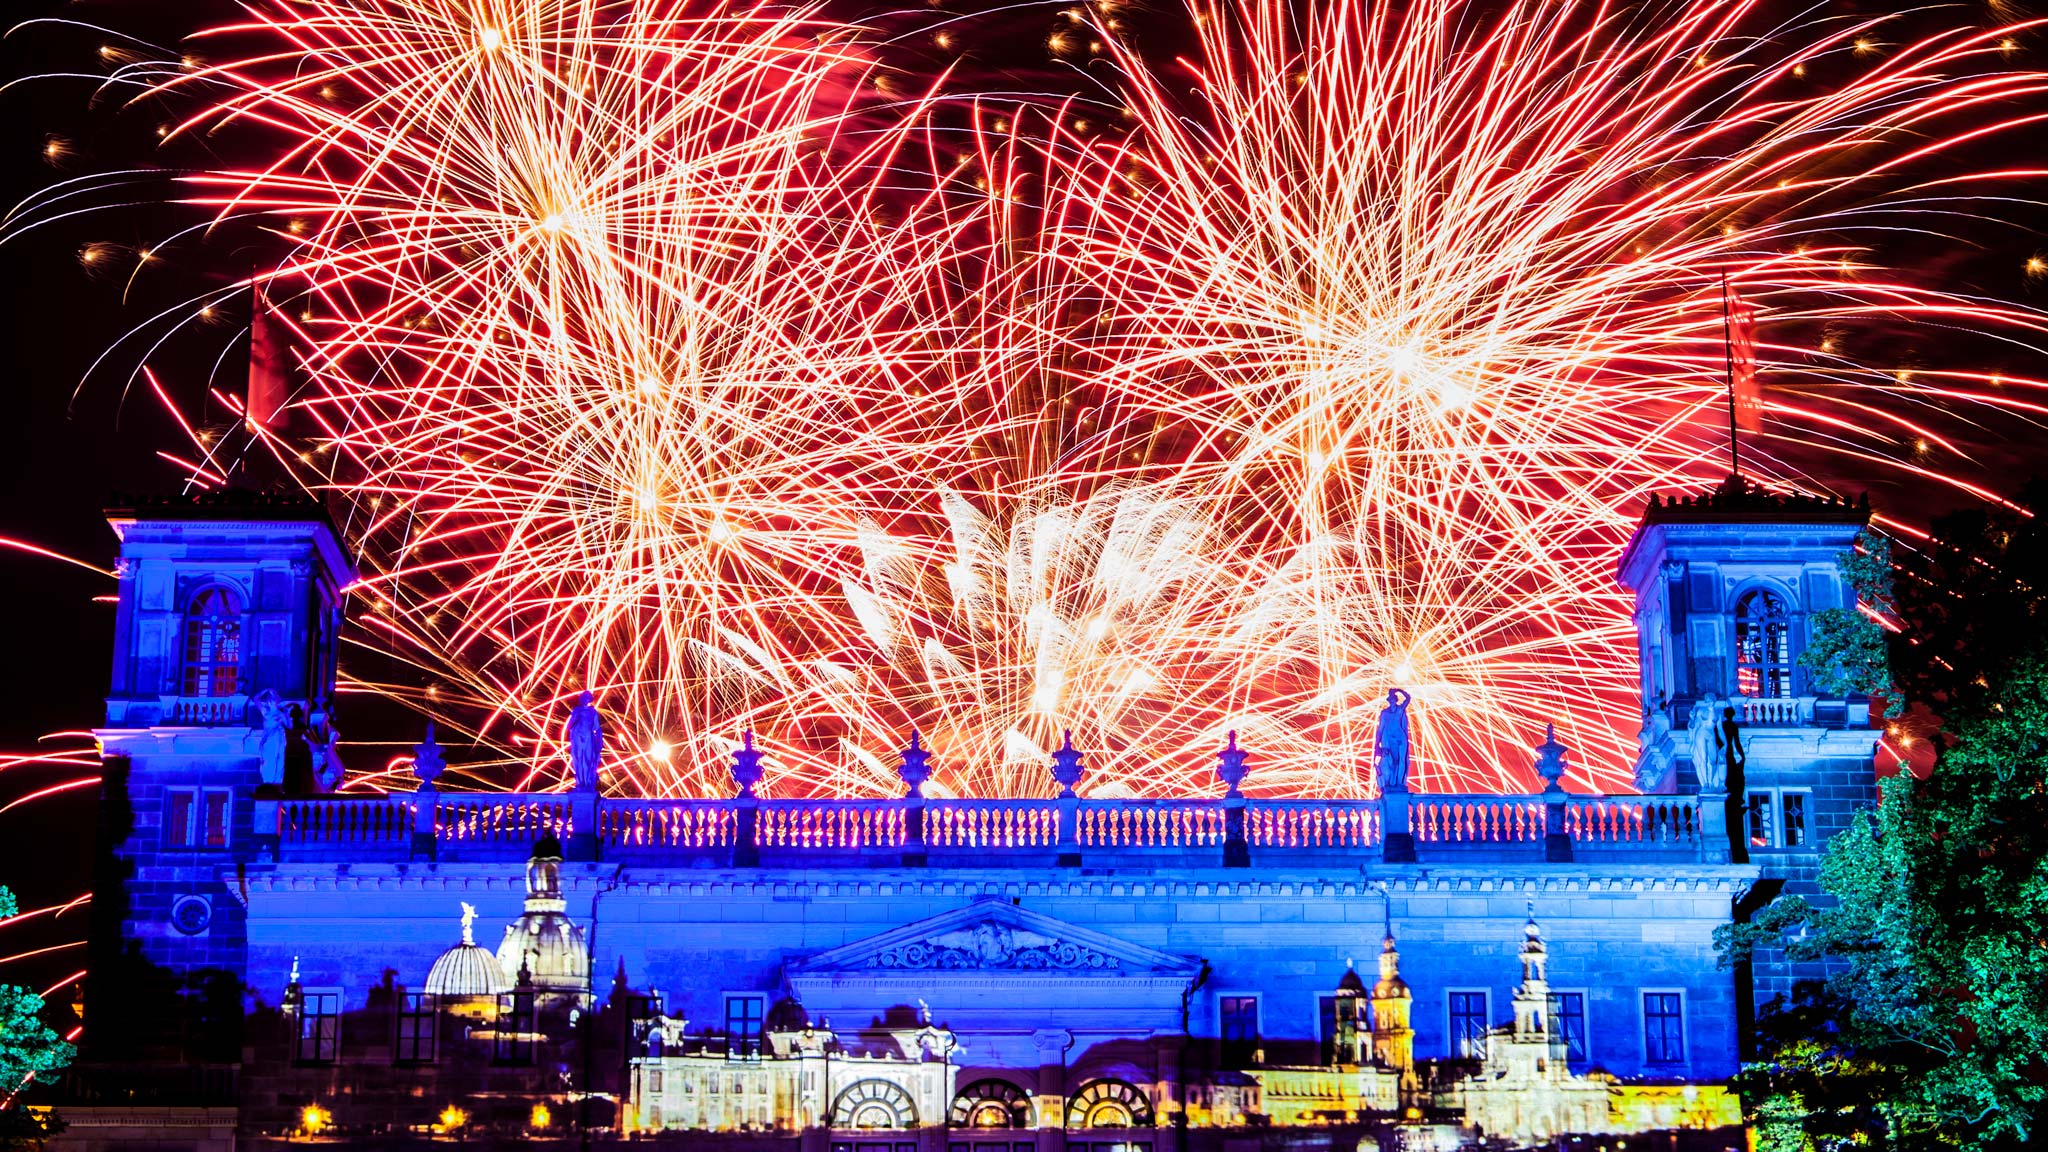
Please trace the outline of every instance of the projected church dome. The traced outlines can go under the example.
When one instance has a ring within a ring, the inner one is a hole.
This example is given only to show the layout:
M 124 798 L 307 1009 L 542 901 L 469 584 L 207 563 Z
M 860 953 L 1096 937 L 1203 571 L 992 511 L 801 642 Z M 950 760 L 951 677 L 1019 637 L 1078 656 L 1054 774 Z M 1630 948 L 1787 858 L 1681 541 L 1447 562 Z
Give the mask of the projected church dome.
M 473 927 L 476 911 L 472 905 L 463 903 L 461 942 L 441 954 L 429 969 L 424 990 L 433 996 L 454 998 L 496 995 L 511 990 L 511 984 L 499 962 L 490 951 L 474 943 Z
M 545 836 L 536 845 L 526 873 L 527 894 L 522 915 L 508 927 L 496 954 L 496 963 L 506 973 L 517 973 L 524 965 L 536 990 L 546 992 L 581 992 L 587 987 L 589 959 L 584 930 L 567 916 L 559 878 L 562 850 L 554 836 Z

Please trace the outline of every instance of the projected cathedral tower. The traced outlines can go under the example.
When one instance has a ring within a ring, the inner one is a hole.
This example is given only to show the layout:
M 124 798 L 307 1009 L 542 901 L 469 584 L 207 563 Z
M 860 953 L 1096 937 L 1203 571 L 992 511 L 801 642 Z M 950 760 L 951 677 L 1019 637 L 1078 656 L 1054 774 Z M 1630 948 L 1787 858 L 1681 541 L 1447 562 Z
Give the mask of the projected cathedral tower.
M 106 766 L 84 1060 L 70 1085 L 72 1140 L 186 1116 L 195 1147 L 260 1146 L 313 1134 L 376 1148 L 398 1138 L 676 1139 L 680 1146 L 895 1152 L 1167 1152 L 1288 1130 L 1288 1148 L 1546 1143 L 1564 1135 L 1709 1130 L 1739 1121 L 1726 1089 L 1751 1011 L 1803 975 L 1767 961 L 1735 974 L 1717 968 L 1711 933 L 1780 889 L 1812 889 L 1820 846 L 1874 795 L 1867 703 L 1813 695 L 1797 663 L 1810 613 L 1850 603 L 1837 561 L 1867 518 L 1867 507 L 1770 497 L 1734 479 L 1707 495 L 1651 503 L 1618 568 L 1636 603 L 1645 714 L 1636 795 L 1587 796 L 1560 787 L 1570 750 L 1543 731 L 1528 734 L 1543 792 L 1527 796 L 1422 794 L 1383 747 L 1383 795 L 1364 801 L 1253 798 L 1259 749 L 1220 748 L 1216 799 L 1089 799 L 1087 748 L 1054 754 L 1044 800 L 924 798 L 928 751 L 906 732 L 897 800 L 791 800 L 758 796 L 759 753 L 736 753 L 729 800 L 653 800 L 603 796 L 590 772 L 569 792 L 517 795 L 441 790 L 446 757 L 430 735 L 415 752 L 413 792 L 339 794 L 331 699 L 350 561 L 318 505 L 248 497 L 137 504 L 109 512 L 121 542 L 118 632 L 103 743 Z

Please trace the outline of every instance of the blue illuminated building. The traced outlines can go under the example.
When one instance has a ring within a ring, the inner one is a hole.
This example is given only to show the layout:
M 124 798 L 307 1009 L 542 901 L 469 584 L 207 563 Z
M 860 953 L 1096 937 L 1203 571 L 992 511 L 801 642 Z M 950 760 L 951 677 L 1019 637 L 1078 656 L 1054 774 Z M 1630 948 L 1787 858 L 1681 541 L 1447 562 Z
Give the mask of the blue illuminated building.
M 109 513 L 121 541 L 119 627 L 103 742 L 106 766 L 85 1061 L 67 1089 L 70 1146 L 115 1147 L 151 1125 L 183 1125 L 186 1148 L 250 1146 L 314 1135 L 380 1148 L 412 1140 L 656 1140 L 679 1146 L 901 1152 L 1428 1147 L 1677 1129 L 1723 1147 L 1737 1112 L 1726 1091 L 1753 1009 L 1803 976 L 1770 955 L 1735 973 L 1718 966 L 1712 933 L 1781 889 L 1813 891 L 1818 849 L 1875 795 L 1867 703 L 1814 695 L 1797 663 L 1811 613 L 1852 603 L 1836 562 L 1867 519 L 1867 507 L 1765 496 L 1734 479 L 1708 495 L 1651 504 L 1618 567 L 1634 597 L 1644 678 L 1640 795 L 1583 796 L 1558 785 L 1570 750 L 1533 731 L 1530 756 L 1548 788 L 1530 796 L 1389 793 L 1371 801 L 1257 798 L 1258 749 L 1220 749 L 1215 799 L 1089 800 L 1085 750 L 1063 749 L 1048 768 L 1046 800 L 925 799 L 926 748 L 907 746 L 899 800 L 760 798 L 755 753 L 735 754 L 731 800 L 651 800 L 604 796 L 594 786 L 530 796 L 440 790 L 443 754 L 427 736 L 410 794 L 331 794 L 335 654 L 351 565 L 319 506 L 279 499 L 138 504 Z M 1731 723 L 1747 762 L 1700 764 L 1699 716 Z

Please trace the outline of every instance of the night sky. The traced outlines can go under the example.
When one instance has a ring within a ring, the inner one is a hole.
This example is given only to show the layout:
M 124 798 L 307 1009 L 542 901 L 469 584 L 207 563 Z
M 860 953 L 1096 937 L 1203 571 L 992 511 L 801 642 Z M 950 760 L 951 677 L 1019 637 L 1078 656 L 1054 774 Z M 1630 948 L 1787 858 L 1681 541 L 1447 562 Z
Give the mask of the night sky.
M 77 256 L 87 242 L 143 249 L 195 217 L 159 204 L 162 182 L 138 178 L 129 196 L 94 195 L 94 205 L 134 201 L 23 233 L 12 229 L 0 249 L 0 273 L 13 288 L 5 319 L 5 385 L 14 414 L 0 423 L 1 533 L 106 566 L 115 544 L 99 512 L 113 491 L 172 492 L 180 473 L 153 453 L 180 446 L 154 401 L 123 394 L 124 380 L 144 356 L 140 345 L 115 343 L 146 317 L 246 273 L 261 252 L 220 244 L 185 244 L 129 283 L 130 261 L 111 273 L 89 274 Z M 11 206 L 63 179 L 199 158 L 159 156 L 153 145 L 158 117 L 94 92 L 104 34 L 45 25 L 16 30 L 6 39 L 0 72 L 16 83 L 0 96 L 0 148 L 5 180 L 0 196 Z M 61 563 L 10 552 L 0 555 L 0 579 L 10 610 L 0 614 L 0 751 L 21 753 L 47 733 L 88 728 L 98 720 L 111 638 L 112 606 L 91 599 L 113 592 L 112 581 Z M 1044 44 L 1065 4 L 938 3 L 871 7 L 896 39 L 884 59 L 913 77 L 958 62 L 956 86 L 1031 93 L 1087 90 L 1086 61 L 1055 60 Z M 0 878 L 32 908 L 84 890 L 94 792 L 85 788 L 0 814 Z M 2014 206 L 2015 226 L 1963 225 L 1952 242 L 1923 242 L 1890 256 L 1954 287 L 2039 307 L 2048 305 L 2048 279 L 2027 276 L 2027 259 L 2048 248 L 2042 213 Z M 211 3 L 17 2 L 10 21 L 50 16 L 115 27 L 157 44 L 176 44 L 186 31 L 232 14 L 232 7 Z M 1996 490 L 2011 491 L 2044 461 L 2040 428 L 2011 418 L 1998 423 L 1954 426 L 1974 458 L 1936 462 Z M 199 381 L 215 371 L 224 390 L 241 391 L 240 317 L 149 359 L 160 372 Z M 1881 477 L 1833 476 L 1838 489 L 1869 487 L 1880 508 L 1905 520 L 1923 520 L 1953 497 Z M 75 950 L 0 968 L 0 979 L 41 985 L 73 971 L 82 953 Z M 0 934 L 0 956 L 78 938 L 83 914 L 66 923 Z M 1132 13 L 1147 51 L 1168 55 L 1175 46 L 1170 3 Z M 0 803 L 74 775 L 76 770 L 27 766 L 0 775 Z M 349 736 L 409 736 L 410 720 L 355 717 Z M 1987 364 L 2048 377 L 2048 366 L 2010 349 L 1989 354 Z M 1960 10 L 2014 18 L 2016 5 L 1976 3 Z M 2041 133 L 2033 156 L 2048 155 L 2048 133 Z M 1831 8 L 1877 10 L 1890 5 L 1833 4 Z M 2010 137 L 2001 146 L 2007 164 L 2018 154 Z M 83 72 L 84 78 L 19 78 Z

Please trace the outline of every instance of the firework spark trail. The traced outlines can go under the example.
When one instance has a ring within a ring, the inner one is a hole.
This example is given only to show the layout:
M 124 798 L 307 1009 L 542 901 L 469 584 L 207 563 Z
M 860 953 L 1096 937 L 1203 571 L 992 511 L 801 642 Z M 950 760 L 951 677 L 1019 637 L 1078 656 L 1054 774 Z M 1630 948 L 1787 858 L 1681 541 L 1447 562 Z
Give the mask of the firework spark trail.
M 1440 788 L 1525 784 L 1528 735 L 1555 717 L 1601 784 L 1621 784 L 1635 753 L 1638 667 L 1612 562 L 1646 493 L 1715 479 L 1723 464 L 1720 278 L 1768 308 L 1771 332 L 1807 332 L 1876 315 L 2036 340 L 2039 315 L 1878 274 L 1868 255 L 1886 229 L 1926 229 L 1940 211 L 1969 211 L 1996 171 L 1915 187 L 1914 164 L 2023 121 L 2041 74 L 1983 69 L 2022 28 L 1953 31 L 1891 50 L 1838 84 L 1808 84 L 1806 70 L 1867 49 L 1879 24 L 1821 19 L 1758 29 L 1759 4 L 1712 0 L 1560 17 L 1555 5 L 1432 0 L 1404 6 L 1317 6 L 1202 1 L 1189 8 L 1200 33 L 1192 101 L 1182 72 L 1153 69 L 1105 31 L 1133 131 L 1113 139 L 1086 137 L 1061 120 L 1046 153 L 1060 173 L 1047 248 L 1074 294 L 1103 310 L 1071 343 L 1092 365 L 1074 383 L 1117 397 L 1137 418 L 1106 436 L 1117 448 L 1149 438 L 1159 414 L 1180 422 L 1197 450 L 1170 459 L 1176 483 L 1212 494 L 1228 512 L 1238 546 L 1272 559 L 1273 572 L 1245 606 L 1237 654 L 1257 711 L 1356 759 L 1387 686 L 1415 689 L 1424 774 Z M 1897 380 L 1782 344 L 1776 358 L 1809 360 L 1804 383 L 1774 396 L 1772 440 L 1814 443 L 1889 464 L 1894 437 L 1935 435 L 1896 404 Z M 2009 390 L 1947 389 L 1945 399 L 2011 408 L 2036 381 L 2007 379 Z M 1750 445 L 1746 467 L 1790 488 L 1801 482 L 1764 444 Z
M 268 0 L 215 38 L 246 54 L 214 66 L 134 65 L 156 96 L 191 95 L 206 106 L 173 132 L 252 142 L 266 162 L 189 178 L 190 197 L 221 223 L 261 220 L 291 253 L 257 278 L 298 346 L 300 386 L 281 414 L 212 440 L 190 420 L 198 485 L 232 474 L 253 446 L 331 500 L 362 560 L 356 639 L 412 665 L 428 688 L 369 684 L 477 732 L 500 758 L 468 766 L 480 785 L 546 788 L 565 776 L 555 739 L 568 696 L 589 685 L 610 717 L 614 788 L 633 794 L 719 794 L 736 733 L 752 728 L 769 751 L 769 794 L 893 794 L 893 751 L 917 725 L 938 751 L 937 793 L 1046 795 L 1046 753 L 1071 728 L 1100 795 L 1212 792 L 1213 751 L 1232 728 L 1254 752 L 1254 789 L 1312 795 L 1366 794 L 1374 711 L 1388 685 L 1415 690 L 1423 785 L 1438 789 L 1526 789 L 1530 746 L 1550 719 L 1574 747 L 1574 786 L 1625 784 L 1640 713 L 1625 604 L 1612 561 L 1643 496 L 1719 476 L 1720 276 L 1764 308 L 1774 374 L 1772 439 L 1749 447 L 1751 469 L 1797 488 L 1792 467 L 1759 451 L 1790 442 L 1887 462 L 1895 438 L 1939 438 L 1914 404 L 2037 411 L 2037 382 L 1947 366 L 1908 386 L 1806 336 L 1901 320 L 2033 341 L 2037 315 L 1885 276 L 1871 251 L 1887 228 L 1927 228 L 2006 172 L 1924 179 L 1925 157 L 2013 123 L 2041 75 L 1983 67 L 2018 30 L 1946 33 L 1860 59 L 1872 26 L 1818 19 L 1771 28 L 1750 0 L 1705 0 L 1643 12 L 1430 0 L 1399 7 L 1317 6 L 1306 24 L 1262 0 L 1197 4 L 1196 90 L 1134 55 L 1097 11 L 1127 129 L 1091 135 L 1062 110 L 884 98 L 867 40 L 818 10 L 586 0 L 468 6 L 445 0 Z M 360 775 L 358 787 L 403 779 L 398 759 Z M 1848 80 L 1806 82 L 1855 53 Z

